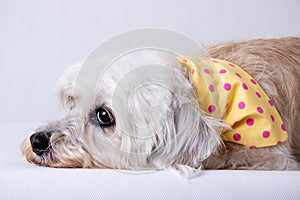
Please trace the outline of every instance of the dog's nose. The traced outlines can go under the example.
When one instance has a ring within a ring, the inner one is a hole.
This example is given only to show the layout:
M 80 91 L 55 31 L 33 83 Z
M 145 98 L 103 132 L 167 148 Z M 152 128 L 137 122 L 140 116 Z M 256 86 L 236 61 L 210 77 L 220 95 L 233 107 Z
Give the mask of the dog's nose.
M 51 133 L 47 132 L 38 132 L 36 133 L 35 133 L 30 136 L 30 140 L 33 152 L 37 155 L 40 156 L 44 154 L 49 147 L 49 143 L 51 135 Z

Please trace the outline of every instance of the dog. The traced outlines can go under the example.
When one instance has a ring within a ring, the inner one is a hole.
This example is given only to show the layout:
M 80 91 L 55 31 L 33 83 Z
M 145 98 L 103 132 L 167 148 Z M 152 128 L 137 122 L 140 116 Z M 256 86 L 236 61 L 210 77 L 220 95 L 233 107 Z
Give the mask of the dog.
M 191 69 L 191 65 L 195 64 L 198 58 L 158 55 L 149 51 L 140 55 L 132 55 L 111 67 L 95 86 L 88 82 L 93 73 L 81 74 L 82 63 L 68 69 L 59 80 L 57 86 L 58 96 L 64 111 L 64 117 L 60 120 L 51 122 L 36 129 L 21 145 L 22 153 L 30 163 L 42 166 L 65 168 L 100 168 L 133 170 L 162 169 L 173 171 L 185 177 L 195 177 L 204 169 L 238 169 L 261 170 L 299 170 L 300 150 L 300 128 L 297 124 L 300 120 L 300 38 L 290 37 L 278 39 L 261 39 L 239 42 L 230 42 L 206 47 L 207 57 L 199 60 L 205 67 L 204 74 L 213 74 L 217 63 L 239 68 L 251 82 L 238 86 L 221 84 L 222 88 L 207 84 L 208 90 L 202 91 L 203 86 L 198 86 L 197 76 L 203 76 L 202 68 Z M 258 99 L 265 95 L 267 107 L 274 107 L 273 114 L 269 114 L 266 107 L 255 107 L 255 114 L 248 114 L 238 117 L 236 113 L 228 114 L 228 107 L 235 109 L 243 109 L 249 105 L 239 101 L 236 105 L 229 105 L 233 99 L 240 98 L 244 94 L 237 94 L 228 101 L 226 89 L 234 91 L 240 87 L 246 91 L 251 83 L 263 91 L 255 94 Z M 271 131 L 280 132 L 280 138 L 266 144 L 249 141 L 241 142 L 245 136 L 238 134 L 244 131 L 244 124 L 248 135 L 256 132 L 253 123 L 258 127 L 258 137 L 264 139 L 269 138 Z M 154 68 L 150 66 L 134 68 L 141 65 L 140 60 L 147 63 L 163 62 L 168 67 Z M 206 100 L 216 103 L 220 108 L 203 105 Z M 215 72 L 217 79 L 230 68 Z M 254 121 L 248 117 L 252 115 L 258 117 Z M 204 82 L 216 81 L 212 78 Z M 278 126 L 271 123 L 279 122 Z M 229 80 L 235 79 L 229 76 Z M 234 118 L 240 118 L 236 122 Z

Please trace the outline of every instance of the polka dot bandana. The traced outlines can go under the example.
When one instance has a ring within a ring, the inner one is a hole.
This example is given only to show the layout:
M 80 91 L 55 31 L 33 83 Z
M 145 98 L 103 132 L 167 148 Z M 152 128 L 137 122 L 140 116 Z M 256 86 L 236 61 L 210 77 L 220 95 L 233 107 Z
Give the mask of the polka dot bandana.
M 249 74 L 239 67 L 229 62 L 216 59 L 193 57 L 179 57 L 181 64 L 184 65 L 189 73 L 189 78 L 194 88 L 195 94 L 201 110 L 208 115 L 222 119 L 233 129 L 231 130 L 224 130 L 221 135 L 224 141 L 232 142 L 254 148 L 273 146 L 281 143 L 287 140 L 287 131 L 279 114 L 273 103 L 261 87 Z

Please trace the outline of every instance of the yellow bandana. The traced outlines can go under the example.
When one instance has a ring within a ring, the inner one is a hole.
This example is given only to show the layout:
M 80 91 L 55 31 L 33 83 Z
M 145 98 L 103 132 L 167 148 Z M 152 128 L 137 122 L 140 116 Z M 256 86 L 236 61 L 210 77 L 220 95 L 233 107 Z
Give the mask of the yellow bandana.
M 180 57 L 180 62 L 186 67 L 189 72 L 190 79 L 194 88 L 196 97 L 198 101 L 200 108 L 207 114 L 224 120 L 232 129 L 223 131 L 221 135 L 223 140 L 232 142 L 247 146 L 252 148 L 273 146 L 281 143 L 287 140 L 287 134 L 286 129 L 277 110 L 268 96 L 260 86 L 249 74 L 239 67 L 229 62 L 214 59 L 195 57 Z

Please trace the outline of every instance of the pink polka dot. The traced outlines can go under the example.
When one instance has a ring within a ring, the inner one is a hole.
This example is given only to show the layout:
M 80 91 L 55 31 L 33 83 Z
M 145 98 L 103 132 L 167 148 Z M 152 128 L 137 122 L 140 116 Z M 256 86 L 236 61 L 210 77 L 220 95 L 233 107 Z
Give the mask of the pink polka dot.
M 277 142 L 278 146 L 279 145 L 283 143 L 280 141 Z
M 240 121 L 235 121 L 233 124 L 233 126 L 237 126 L 239 122 Z
M 238 133 L 237 133 L 233 135 L 233 139 L 236 141 L 240 141 L 241 139 L 241 135 Z
M 273 123 L 274 121 L 275 123 L 275 119 L 273 115 L 270 115 L 270 117 Z
M 263 134 L 262 134 L 264 138 L 268 138 L 270 136 L 270 132 L 268 131 L 263 131 Z
M 243 102 L 239 102 L 238 107 L 240 109 L 244 109 L 245 107 L 245 103 Z
M 257 111 L 262 114 L 264 112 L 262 108 L 261 107 L 257 107 Z
M 225 74 L 227 72 L 226 69 L 222 69 L 218 72 L 221 74 Z
M 256 149 L 257 147 L 253 145 L 254 146 L 250 146 L 251 149 Z
M 211 105 L 208 107 L 208 111 L 211 113 L 215 111 L 216 109 L 217 108 L 213 105 Z
M 255 92 L 256 96 L 260 98 L 261 98 L 261 96 L 259 92 Z
M 193 69 L 191 69 L 191 73 L 194 74 L 195 70 Z
M 243 89 L 248 90 L 248 86 L 244 83 L 242 85 Z
M 182 59 L 182 62 L 186 63 L 188 61 L 186 59 Z
M 241 77 L 241 75 L 239 73 L 235 73 L 237 77 L 238 76 L 240 79 Z
M 248 118 L 246 121 L 246 122 L 248 126 L 252 126 L 254 124 L 254 120 L 252 118 Z
M 231 85 L 229 83 L 225 83 L 224 85 L 224 89 L 227 91 L 229 91 L 231 89 Z
M 253 79 L 249 80 L 255 85 L 258 83 Z
M 269 105 L 273 107 L 273 102 L 270 100 L 268 101 Z
M 205 68 L 204 71 L 206 74 L 210 74 L 210 73 L 209 69 Z
M 234 67 L 236 67 L 234 64 L 230 63 L 229 62 L 229 66 Z
M 209 85 L 209 87 L 208 87 L 210 92 L 214 92 L 214 86 L 213 85 Z
M 212 62 L 217 63 L 219 62 L 216 60 L 212 60 Z
M 283 125 L 282 123 L 281 128 L 284 132 L 285 130 L 286 132 L 286 128 L 284 124 Z

